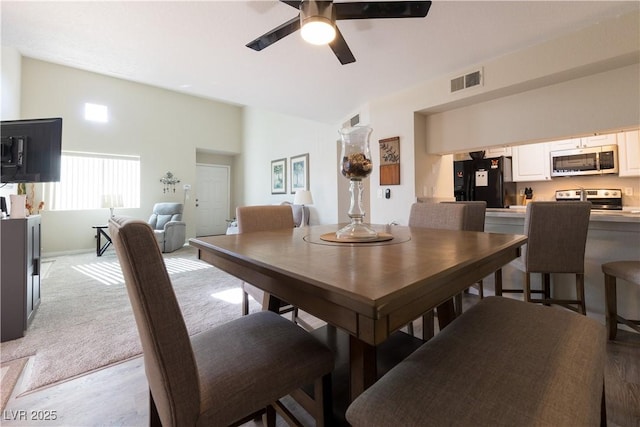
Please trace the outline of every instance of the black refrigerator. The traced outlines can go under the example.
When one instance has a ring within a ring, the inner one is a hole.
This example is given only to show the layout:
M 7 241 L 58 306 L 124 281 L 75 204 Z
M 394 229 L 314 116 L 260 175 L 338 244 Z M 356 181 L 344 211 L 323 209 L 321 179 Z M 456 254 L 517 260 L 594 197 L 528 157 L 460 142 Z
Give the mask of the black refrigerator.
M 516 192 L 516 183 L 512 181 L 511 157 L 502 157 L 454 161 L 454 194 L 456 201 L 487 201 L 487 208 L 505 208 L 516 204 L 517 197 Z

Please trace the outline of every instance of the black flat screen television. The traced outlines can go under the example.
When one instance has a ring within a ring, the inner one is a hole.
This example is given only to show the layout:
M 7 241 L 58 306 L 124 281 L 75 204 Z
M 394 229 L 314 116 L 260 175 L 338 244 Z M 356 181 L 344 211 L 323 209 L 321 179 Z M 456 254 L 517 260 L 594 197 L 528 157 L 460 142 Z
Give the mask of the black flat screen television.
M 41 182 L 58 182 L 60 178 L 62 137 L 62 118 L 0 121 L 1 152 L 0 183 Z

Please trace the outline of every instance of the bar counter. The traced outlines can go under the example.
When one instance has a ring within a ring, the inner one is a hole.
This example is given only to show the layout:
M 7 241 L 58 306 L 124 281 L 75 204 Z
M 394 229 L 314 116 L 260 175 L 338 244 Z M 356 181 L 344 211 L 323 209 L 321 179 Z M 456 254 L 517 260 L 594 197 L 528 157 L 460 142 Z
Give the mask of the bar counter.
M 621 211 L 615 210 L 608 211 L 604 210 L 592 210 L 591 215 L 591 222 L 616 222 L 640 225 L 640 208 L 625 208 Z M 525 214 L 526 206 L 518 206 L 504 209 L 498 208 L 487 208 L 486 215 L 487 218 L 524 218 Z M 636 229 L 640 231 L 640 227 Z

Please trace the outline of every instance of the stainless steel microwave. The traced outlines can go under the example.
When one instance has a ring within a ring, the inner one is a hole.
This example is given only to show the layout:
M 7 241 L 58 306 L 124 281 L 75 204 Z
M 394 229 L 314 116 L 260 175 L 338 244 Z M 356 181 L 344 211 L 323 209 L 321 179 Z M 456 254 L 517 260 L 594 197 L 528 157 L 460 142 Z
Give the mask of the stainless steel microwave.
M 618 173 L 618 160 L 617 145 L 605 145 L 607 146 L 588 147 L 566 150 L 553 151 L 550 153 L 551 159 L 551 177 L 560 176 L 593 175 L 598 174 L 611 174 Z

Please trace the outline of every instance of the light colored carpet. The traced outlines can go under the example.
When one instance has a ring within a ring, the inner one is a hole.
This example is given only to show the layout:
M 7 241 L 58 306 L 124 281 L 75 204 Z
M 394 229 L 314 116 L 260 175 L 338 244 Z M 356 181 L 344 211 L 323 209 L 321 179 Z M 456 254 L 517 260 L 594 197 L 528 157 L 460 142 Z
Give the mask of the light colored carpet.
M 132 311 L 114 251 L 110 250 L 98 259 L 94 253 L 57 257 L 42 279 L 41 304 L 32 323 L 23 338 L 0 344 L 0 363 L 28 356 L 33 356 L 21 387 L 26 392 L 100 368 L 141 354 L 141 347 Z M 188 246 L 170 254 L 165 254 L 165 260 L 190 336 L 197 333 L 241 316 L 241 281 L 197 259 L 196 250 Z
M 4 411 L 6 405 L 27 361 L 27 358 L 22 358 L 13 360 L 0 364 L 0 394 L 1 410 Z

